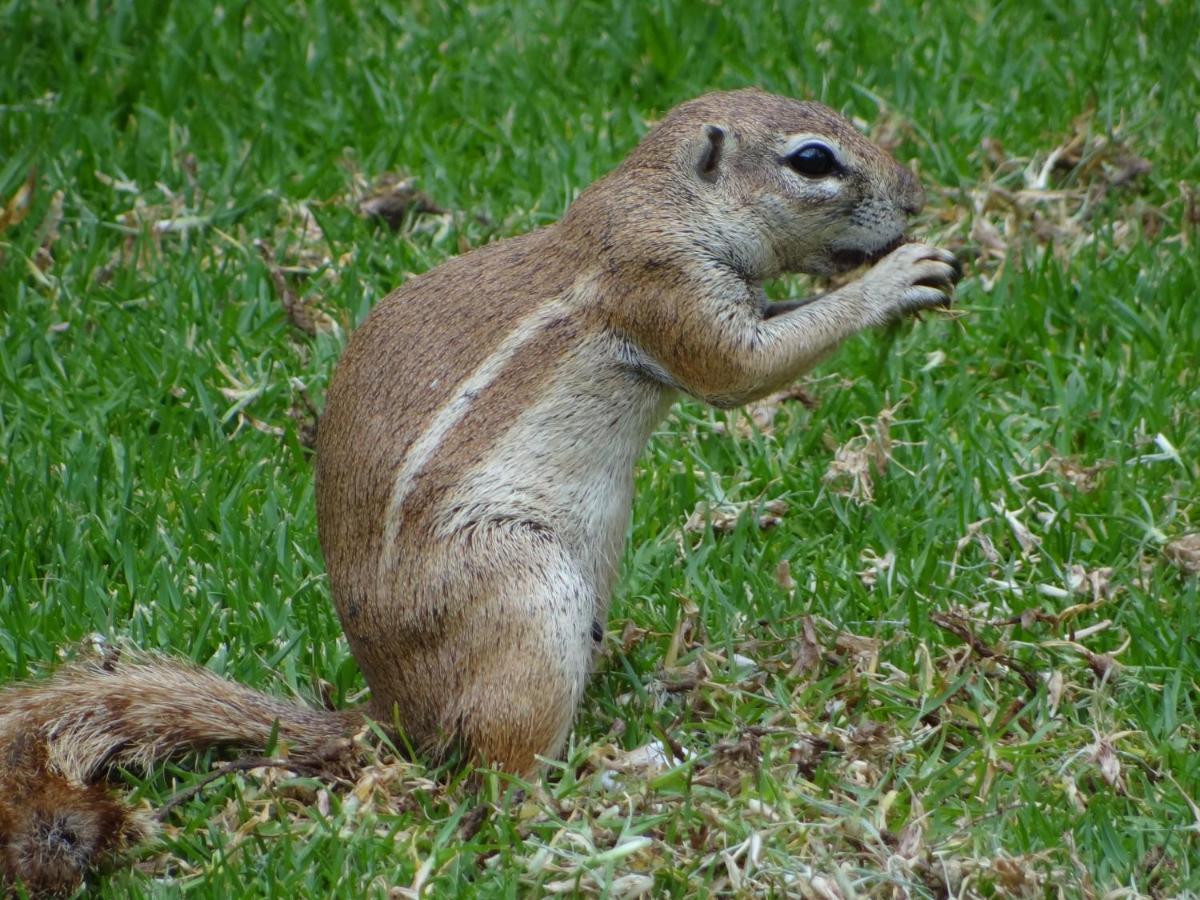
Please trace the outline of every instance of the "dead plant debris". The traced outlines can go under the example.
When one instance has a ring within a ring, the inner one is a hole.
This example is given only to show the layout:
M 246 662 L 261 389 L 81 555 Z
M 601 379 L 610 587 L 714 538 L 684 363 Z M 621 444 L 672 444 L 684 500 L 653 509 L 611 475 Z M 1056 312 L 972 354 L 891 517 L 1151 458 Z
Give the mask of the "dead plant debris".
M 1184 535 L 1169 542 L 1164 546 L 1163 553 L 1166 558 L 1175 565 L 1186 575 L 1200 575 L 1200 532 Z
M 823 479 L 834 492 L 860 505 L 871 505 L 874 501 L 874 480 L 885 473 L 890 460 L 893 444 L 891 428 L 895 418 L 896 407 L 888 407 L 880 411 L 873 422 L 860 425 L 861 433 L 838 447 Z
M 37 181 L 36 170 L 31 169 L 26 178 L 9 199 L 0 213 L 0 233 L 23 222 L 32 210 Z
M 1170 218 L 1165 210 L 1150 205 L 1138 192 L 1153 164 L 1135 149 L 1134 137 L 1119 123 L 1110 130 L 1099 125 L 1093 110 L 1077 118 L 1053 147 L 1024 157 L 1012 154 L 996 137 L 985 138 L 979 150 L 984 173 L 969 194 L 969 203 L 963 204 L 960 196 L 949 197 L 937 213 L 942 221 L 958 228 L 975 253 L 975 268 L 985 290 L 990 290 L 1009 259 L 1049 252 L 1064 262 L 1093 244 L 1104 254 L 1110 245 L 1122 250 L 1144 233 L 1156 234 Z M 1120 206 L 1116 214 L 1104 218 L 1113 222 L 1110 236 L 1096 227 L 1097 212 L 1113 201 Z M 1186 204 L 1187 192 L 1181 192 L 1178 202 Z
M 770 395 L 743 408 L 737 412 L 728 414 L 725 420 L 716 422 L 713 427 L 714 433 L 721 434 L 732 432 L 734 436 L 744 439 L 750 438 L 757 432 L 767 436 L 774 434 L 777 417 L 789 406 L 797 404 L 810 411 L 819 408 L 820 402 L 809 384 L 801 383 Z
M 59 229 L 63 218 L 64 204 L 64 194 L 63 190 L 57 190 L 51 197 L 49 208 L 39 227 L 37 236 L 38 248 L 35 253 L 34 263 L 41 272 L 48 272 L 54 264 L 53 249 L 59 237 Z
M 699 501 L 684 524 L 683 529 L 686 533 L 702 534 L 710 525 L 714 533 L 726 534 L 733 531 L 744 515 L 750 514 L 754 516 L 757 527 L 764 530 L 773 528 L 781 523 L 788 510 L 788 503 L 780 498 L 763 502 L 757 501 L 719 502 Z
M 358 201 L 358 211 L 366 218 L 380 221 L 393 231 L 399 231 L 410 216 L 424 214 L 444 215 L 447 211 L 437 204 L 426 194 L 417 188 L 415 179 L 392 172 L 385 172 L 377 178 Z
M 1098 486 L 1101 474 L 1115 464 L 1110 460 L 1101 460 L 1089 465 L 1085 465 L 1069 457 L 1063 457 L 1053 454 L 1050 461 L 1050 468 L 1059 475 L 1073 487 L 1083 493 L 1090 493 Z
M 277 296 L 290 323 L 300 331 L 310 337 L 314 337 L 322 333 L 335 333 L 339 331 L 336 321 L 318 307 L 312 300 L 298 296 L 282 269 L 276 264 L 274 251 L 266 241 L 258 240 L 254 243 L 266 265 Z

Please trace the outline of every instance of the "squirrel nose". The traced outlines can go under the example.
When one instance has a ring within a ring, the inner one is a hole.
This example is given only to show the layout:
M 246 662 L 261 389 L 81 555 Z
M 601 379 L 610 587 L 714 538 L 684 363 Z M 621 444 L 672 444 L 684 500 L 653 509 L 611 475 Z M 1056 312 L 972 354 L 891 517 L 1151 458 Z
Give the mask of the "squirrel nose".
M 925 198 L 923 189 L 917 176 L 910 170 L 899 166 L 899 179 L 897 197 L 898 204 L 907 215 L 916 215 L 923 207 Z

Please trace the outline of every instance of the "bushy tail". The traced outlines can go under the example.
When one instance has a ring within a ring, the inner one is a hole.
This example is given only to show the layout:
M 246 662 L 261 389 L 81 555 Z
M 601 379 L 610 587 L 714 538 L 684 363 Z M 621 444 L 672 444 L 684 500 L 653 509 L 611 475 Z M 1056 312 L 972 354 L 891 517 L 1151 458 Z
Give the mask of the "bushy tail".
M 109 653 L 104 657 L 65 667 L 46 682 L 17 685 L 0 691 L 0 885 L 21 883 L 32 893 L 74 890 L 90 867 L 148 835 L 152 829 L 150 818 L 114 798 L 98 780 L 113 766 L 145 766 L 183 751 L 226 745 L 263 753 L 274 736 L 292 762 L 325 765 L 350 758 L 352 734 L 364 721 L 359 713 L 318 710 L 274 698 L 221 678 L 204 669 L 158 656 Z

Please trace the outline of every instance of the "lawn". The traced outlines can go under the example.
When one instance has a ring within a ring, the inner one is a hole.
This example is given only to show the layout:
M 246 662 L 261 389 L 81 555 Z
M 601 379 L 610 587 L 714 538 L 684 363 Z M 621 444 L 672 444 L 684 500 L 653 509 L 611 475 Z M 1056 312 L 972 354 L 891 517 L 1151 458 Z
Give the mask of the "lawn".
M 269 691 L 353 703 L 364 688 L 332 613 L 316 533 L 308 436 L 334 362 L 352 326 L 397 283 L 469 247 L 549 223 L 673 104 L 709 89 L 753 85 L 834 105 L 921 173 L 930 201 L 914 232 L 960 253 L 967 265 L 955 312 L 857 338 L 785 396 L 728 414 L 680 402 L 641 461 L 628 551 L 604 651 L 565 761 L 524 787 L 496 773 L 424 768 L 379 751 L 357 779 L 328 784 L 274 770 L 221 776 L 172 808 L 159 840 L 90 885 L 97 896 L 729 895 L 880 896 L 1175 896 L 1200 890 L 1200 430 L 1200 8 L 1194 2 L 856 3 L 399 3 L 9 2 L 0 7 L 0 609 L 0 680 L 37 676 L 97 639 L 174 653 Z M 210 756 L 120 778 L 139 803 L 160 806 L 220 761 Z M 395 229 L 365 213 L 398 178 L 411 189 Z M 790 279 L 770 287 L 781 298 L 821 287 Z

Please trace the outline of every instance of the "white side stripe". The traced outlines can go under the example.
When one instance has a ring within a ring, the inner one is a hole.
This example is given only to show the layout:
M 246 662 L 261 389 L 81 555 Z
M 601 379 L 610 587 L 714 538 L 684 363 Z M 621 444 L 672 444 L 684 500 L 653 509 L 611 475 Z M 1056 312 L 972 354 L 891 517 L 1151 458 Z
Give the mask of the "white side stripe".
M 490 385 L 522 346 L 529 342 L 548 322 L 566 312 L 568 305 L 559 299 L 542 307 L 517 325 L 461 385 L 455 394 L 434 416 L 425 431 L 411 444 L 393 484 L 385 520 L 384 539 L 377 576 L 381 591 L 396 562 L 398 538 L 403 525 L 402 507 L 412 489 L 414 479 L 441 445 L 447 434 L 464 418 L 478 394 Z

